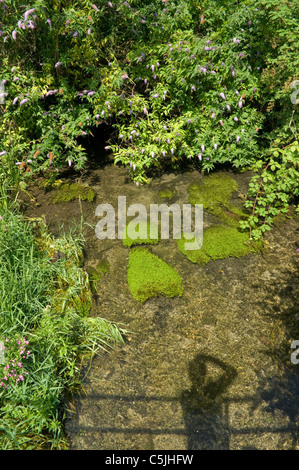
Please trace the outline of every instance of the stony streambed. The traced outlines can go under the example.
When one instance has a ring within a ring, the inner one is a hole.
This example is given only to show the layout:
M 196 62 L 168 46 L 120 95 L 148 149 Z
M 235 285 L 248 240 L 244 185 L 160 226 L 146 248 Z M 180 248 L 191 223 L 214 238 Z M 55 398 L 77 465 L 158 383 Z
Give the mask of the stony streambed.
M 203 265 L 193 264 L 179 251 L 175 240 L 162 240 L 156 245 L 150 246 L 150 250 L 174 268 L 182 278 L 183 296 L 171 298 L 159 296 L 142 303 L 134 299 L 128 287 L 127 272 L 130 249 L 119 240 L 98 240 L 92 227 L 86 230 L 85 269 L 108 266 L 97 281 L 94 304 L 91 313 L 119 323 L 130 332 L 124 344 L 105 355 L 100 355 L 94 360 L 85 380 L 84 391 L 69 407 L 66 429 L 70 443 L 70 449 L 127 450 L 262 449 L 291 449 L 298 448 L 299 366 L 291 363 L 291 341 L 299 338 L 296 316 L 298 309 L 298 258 L 299 224 L 297 218 L 290 218 L 279 224 L 266 236 L 266 250 L 237 258 L 220 259 Z M 107 163 L 103 168 L 90 170 L 82 178 L 97 194 L 94 202 L 76 200 L 66 203 L 50 205 L 50 194 L 43 189 L 33 192 L 39 206 L 30 205 L 25 209 L 28 216 L 44 216 L 54 234 L 60 222 L 67 224 L 73 219 L 79 221 L 81 217 L 94 226 L 99 219 L 95 216 L 95 207 L 101 203 L 109 203 L 116 207 L 119 195 L 126 196 L 128 204 L 141 203 L 148 207 L 149 203 L 161 203 L 161 191 L 170 190 L 175 196 L 172 202 L 183 203 L 188 201 L 187 186 L 198 178 L 198 173 L 168 174 L 153 179 L 149 186 L 140 188 L 131 183 L 125 169 Z M 249 180 L 249 174 L 231 175 L 238 183 L 238 190 L 234 195 L 236 204 L 240 204 Z M 204 228 L 213 222 L 213 215 L 204 214 Z

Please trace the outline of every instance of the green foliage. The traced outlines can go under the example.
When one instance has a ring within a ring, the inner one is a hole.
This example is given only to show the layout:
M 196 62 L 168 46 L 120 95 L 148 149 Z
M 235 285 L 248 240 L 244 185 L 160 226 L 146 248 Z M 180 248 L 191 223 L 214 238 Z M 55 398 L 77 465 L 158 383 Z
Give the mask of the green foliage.
M 266 165 L 262 159 L 255 164 L 256 174 L 252 179 L 249 185 L 248 198 L 245 202 L 245 207 L 251 209 L 251 214 L 247 220 L 241 222 L 241 227 L 250 229 L 250 238 L 260 239 L 262 234 L 270 229 L 274 219 L 279 213 L 286 213 L 293 198 L 299 196 L 299 146 L 297 141 L 296 141 L 282 149 L 278 147 L 270 149 L 268 153 L 268 161 Z
M 0 366 L 0 445 L 1 449 L 26 449 L 65 448 L 66 443 L 63 431 L 63 421 L 62 408 L 66 394 L 70 394 L 80 388 L 80 373 L 82 361 L 90 360 L 99 349 L 106 350 L 122 340 L 123 330 L 116 325 L 99 317 L 91 318 L 89 314 L 92 298 L 88 275 L 82 268 L 82 235 L 72 231 L 57 239 L 50 235 L 40 220 L 25 221 L 16 211 L 1 208 L 0 267 L 0 340 L 6 346 L 4 361 Z M 53 254 L 59 249 L 65 256 L 55 260 Z
M 267 165 L 268 150 L 276 168 L 274 182 L 279 180 L 280 159 L 270 149 L 283 150 L 297 141 L 297 106 L 291 96 L 296 98 L 299 62 L 297 48 L 299 28 L 297 3 L 284 0 L 242 0 L 235 2 L 224 0 L 206 0 L 200 3 L 194 0 L 151 1 L 109 2 L 98 0 L 95 5 L 89 0 L 75 3 L 69 0 L 50 2 L 45 6 L 38 0 L 27 6 L 18 0 L 1 3 L 0 12 L 2 51 L 0 77 L 5 82 L 4 103 L 1 107 L 0 140 L 0 182 L 6 187 L 20 188 L 21 179 L 39 171 L 48 172 L 54 177 L 69 166 L 82 171 L 87 161 L 86 144 L 98 128 L 109 125 L 113 130 L 106 149 L 113 152 L 114 160 L 126 166 L 136 184 L 145 183 L 153 172 L 165 166 L 173 168 L 190 165 L 208 173 L 221 167 L 239 170 L 258 169 L 261 161 Z

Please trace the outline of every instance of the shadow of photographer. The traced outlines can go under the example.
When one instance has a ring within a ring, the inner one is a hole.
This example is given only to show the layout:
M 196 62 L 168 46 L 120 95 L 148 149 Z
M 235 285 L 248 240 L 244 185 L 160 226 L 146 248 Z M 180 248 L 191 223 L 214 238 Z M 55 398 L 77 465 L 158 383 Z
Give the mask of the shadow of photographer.
M 212 356 L 198 354 L 189 364 L 189 375 L 192 385 L 190 389 L 183 392 L 181 396 L 181 402 L 184 415 L 186 432 L 188 439 L 188 450 L 221 450 L 229 449 L 229 431 L 228 422 L 227 405 L 221 401 L 221 397 L 227 390 L 237 375 L 236 370 L 232 367 L 219 359 Z

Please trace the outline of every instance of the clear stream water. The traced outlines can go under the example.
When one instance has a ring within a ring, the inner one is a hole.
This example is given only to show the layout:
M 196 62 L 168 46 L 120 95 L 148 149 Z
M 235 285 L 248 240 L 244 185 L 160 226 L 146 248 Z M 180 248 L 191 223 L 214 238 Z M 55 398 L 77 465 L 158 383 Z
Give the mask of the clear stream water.
M 94 229 L 89 228 L 86 235 L 85 268 L 104 260 L 109 261 L 110 269 L 100 280 L 91 313 L 122 324 L 124 328 L 130 331 L 124 345 L 118 346 L 108 354 L 98 356 L 93 362 L 84 383 L 84 393 L 75 399 L 67 414 L 66 428 L 71 449 L 104 450 L 283 449 L 298 449 L 299 367 L 290 361 L 292 339 L 299 339 L 298 316 L 298 261 L 299 219 L 289 219 L 273 229 L 267 236 L 267 251 L 238 258 L 213 261 L 203 266 L 193 264 L 178 250 L 175 240 L 164 240 L 149 249 L 177 270 L 183 280 L 184 296 L 174 298 L 156 297 L 142 304 L 133 298 L 128 287 L 127 274 L 129 248 L 124 247 L 121 240 L 97 240 Z M 126 196 L 128 205 L 134 203 L 162 203 L 159 192 L 167 188 L 177 193 L 173 201 L 180 204 L 188 202 L 187 186 L 199 176 L 197 171 L 165 174 L 154 178 L 147 187 L 137 187 L 131 182 L 125 169 L 108 163 L 100 168 L 92 168 L 83 175 L 81 182 L 87 183 L 95 190 L 97 197 L 94 203 L 73 201 L 66 204 L 50 205 L 48 193 L 38 189 L 35 195 L 40 206 L 27 208 L 27 214 L 44 215 L 54 234 L 58 223 L 80 220 L 81 213 L 87 222 L 96 225 L 95 208 L 99 203 L 109 203 L 116 207 L 118 195 Z M 240 175 L 231 175 L 238 181 L 240 192 L 236 197 L 245 194 L 250 176 L 245 173 Z M 206 213 L 204 219 L 205 227 L 212 221 Z

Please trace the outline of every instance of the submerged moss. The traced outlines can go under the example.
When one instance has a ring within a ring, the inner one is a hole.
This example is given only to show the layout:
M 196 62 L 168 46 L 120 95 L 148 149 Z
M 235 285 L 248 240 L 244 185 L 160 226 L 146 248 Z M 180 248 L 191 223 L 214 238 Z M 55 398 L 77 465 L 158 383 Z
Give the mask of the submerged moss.
M 110 269 L 110 265 L 108 261 L 106 260 L 102 260 L 104 261 L 99 262 L 96 267 L 87 267 L 86 270 L 87 274 L 88 274 L 91 291 L 94 293 L 96 292 L 98 283 L 104 274 L 108 273 Z
M 158 229 L 155 225 L 145 221 L 138 223 L 133 231 L 133 235 L 130 231 L 133 227 L 129 227 L 130 223 L 126 226 L 124 233 L 123 244 L 126 246 L 130 247 L 134 245 L 153 244 L 157 244 L 159 241 L 158 233 Z M 132 237 L 131 239 L 130 234 Z
M 178 273 L 169 265 L 160 258 L 152 253 L 146 248 L 133 248 L 130 252 L 129 256 L 128 273 L 128 282 L 131 293 L 136 300 L 143 302 L 152 297 L 159 295 L 163 295 L 167 297 L 181 296 L 183 292 L 182 281 Z
M 98 263 L 96 267 L 99 272 L 103 274 L 104 274 L 108 273 L 110 269 L 110 265 L 107 259 L 104 259 Z
M 192 204 L 203 204 L 203 209 L 216 216 L 223 222 L 233 226 L 237 226 L 240 220 L 246 218 L 247 214 L 240 208 L 231 204 L 230 200 L 234 192 L 238 190 L 238 184 L 232 177 L 226 174 L 216 174 L 216 173 L 208 176 L 198 183 L 193 183 L 188 187 L 189 197 L 189 202 Z
M 164 199 L 169 199 L 169 200 L 173 198 L 176 194 L 176 191 L 171 191 L 171 190 L 167 188 L 163 190 L 162 189 L 159 193 L 159 196 Z
M 186 238 L 183 237 L 177 241 L 178 248 L 193 263 L 204 264 L 212 260 L 229 258 L 230 257 L 241 257 L 253 252 L 257 251 L 261 248 L 260 244 L 254 243 L 249 243 L 249 237 L 247 232 L 240 231 L 237 227 L 222 225 L 216 225 L 205 229 L 203 236 L 203 242 L 202 246 L 194 250 L 186 250 L 185 247 Z
M 54 193 L 52 200 L 53 204 L 67 202 L 71 201 L 75 199 L 87 200 L 91 203 L 95 198 L 96 194 L 94 190 L 88 186 L 78 183 L 64 183 L 55 188 Z

